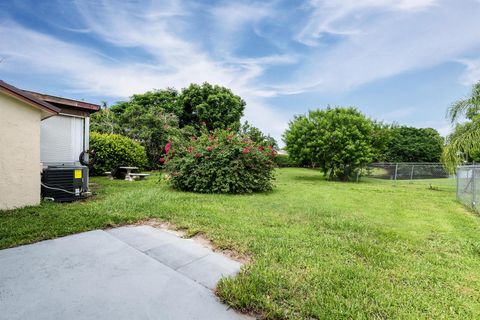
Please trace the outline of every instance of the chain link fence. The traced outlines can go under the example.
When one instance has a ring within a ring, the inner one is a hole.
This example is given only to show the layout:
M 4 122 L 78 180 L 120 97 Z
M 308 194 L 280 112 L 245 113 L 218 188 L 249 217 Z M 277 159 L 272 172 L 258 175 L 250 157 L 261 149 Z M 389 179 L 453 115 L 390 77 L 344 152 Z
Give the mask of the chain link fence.
M 408 163 L 405 162 L 401 163 L 373 163 L 367 166 L 366 176 L 374 178 L 394 180 L 412 180 L 425 179 L 448 178 L 450 177 L 450 175 L 441 163 Z
M 467 165 L 463 166 L 458 166 L 456 176 L 457 186 L 457 199 L 464 204 L 480 212 L 480 165 Z

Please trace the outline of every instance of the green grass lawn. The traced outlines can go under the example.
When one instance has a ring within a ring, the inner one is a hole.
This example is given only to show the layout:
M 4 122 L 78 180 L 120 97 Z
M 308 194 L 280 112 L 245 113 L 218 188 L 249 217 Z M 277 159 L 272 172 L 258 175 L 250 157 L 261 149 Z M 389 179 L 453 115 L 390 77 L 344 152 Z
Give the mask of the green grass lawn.
M 203 195 L 173 191 L 154 177 L 142 182 L 109 181 L 105 178 L 92 179 L 98 186 L 98 196 L 88 201 L 68 204 L 45 203 L 40 206 L 0 213 L 0 247 L 4 248 L 93 229 L 135 222 L 142 219 L 155 218 L 171 222 L 191 234 L 202 232 L 218 247 L 251 256 L 251 261 L 236 278 L 223 280 L 218 286 L 218 294 L 224 301 L 237 309 L 261 314 L 266 318 L 383 318 L 480 319 L 480 217 L 455 202 L 454 180 L 406 181 L 393 182 L 372 179 L 357 183 L 326 182 L 319 172 L 306 169 L 280 169 L 277 173 L 276 190 L 270 193 L 251 195 Z

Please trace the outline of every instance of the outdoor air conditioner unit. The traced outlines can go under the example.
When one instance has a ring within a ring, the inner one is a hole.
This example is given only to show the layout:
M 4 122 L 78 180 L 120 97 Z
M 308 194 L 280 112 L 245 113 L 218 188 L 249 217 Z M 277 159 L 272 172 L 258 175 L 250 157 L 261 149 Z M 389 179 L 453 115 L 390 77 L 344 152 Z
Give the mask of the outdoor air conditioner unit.
M 69 166 L 49 166 L 43 170 L 41 189 L 42 198 L 62 202 L 75 201 L 86 197 L 88 190 L 88 168 L 85 166 L 78 166 L 73 165 Z

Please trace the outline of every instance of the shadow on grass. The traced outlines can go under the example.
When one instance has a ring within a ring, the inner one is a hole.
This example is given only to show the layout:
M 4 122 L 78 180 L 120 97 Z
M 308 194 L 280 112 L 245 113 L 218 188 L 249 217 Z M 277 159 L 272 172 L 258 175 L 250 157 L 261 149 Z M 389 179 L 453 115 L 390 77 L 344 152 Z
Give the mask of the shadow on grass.
M 333 183 L 347 184 L 345 185 L 356 184 L 368 184 L 373 182 L 368 180 L 370 179 L 365 179 L 364 177 L 360 177 L 358 181 L 350 181 L 330 180 L 326 179 L 326 177 L 319 171 L 316 172 L 316 173 L 308 175 L 295 176 L 291 179 L 298 181 L 309 182 L 325 182 L 335 184 Z
M 300 181 L 317 182 L 322 181 L 326 181 L 325 177 L 319 172 L 314 175 L 302 175 L 293 177 L 294 180 Z

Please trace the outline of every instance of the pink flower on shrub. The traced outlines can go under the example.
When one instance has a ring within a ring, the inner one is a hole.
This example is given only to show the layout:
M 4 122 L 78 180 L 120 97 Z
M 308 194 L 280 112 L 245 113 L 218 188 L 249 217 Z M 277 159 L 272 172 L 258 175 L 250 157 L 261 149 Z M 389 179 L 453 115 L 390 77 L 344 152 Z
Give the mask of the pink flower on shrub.
M 188 153 L 192 153 L 194 150 L 195 149 L 191 146 L 189 146 L 187 150 Z
M 172 143 L 168 142 L 165 147 L 166 156 L 167 154 L 168 156 L 168 154 L 170 150 L 171 144 Z
M 197 151 L 197 153 L 194 154 L 196 155 L 193 155 L 197 158 L 201 156 L 200 155 Z
M 273 150 L 272 146 L 267 146 L 268 149 Z
M 247 147 L 243 149 L 242 153 L 244 154 L 248 154 L 250 151 L 251 150 Z
M 193 142 L 197 140 L 196 136 L 192 136 L 191 139 L 192 143 Z
M 162 157 L 160 157 L 159 160 L 160 163 L 163 164 L 165 163 L 165 159 Z
M 263 146 L 259 145 L 258 148 L 258 150 L 263 151 L 264 150 Z
M 228 127 L 227 126 L 226 131 L 229 131 L 232 130 Z
M 212 151 L 213 149 L 213 147 L 212 146 L 208 146 L 207 149 L 208 151 Z

